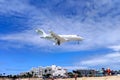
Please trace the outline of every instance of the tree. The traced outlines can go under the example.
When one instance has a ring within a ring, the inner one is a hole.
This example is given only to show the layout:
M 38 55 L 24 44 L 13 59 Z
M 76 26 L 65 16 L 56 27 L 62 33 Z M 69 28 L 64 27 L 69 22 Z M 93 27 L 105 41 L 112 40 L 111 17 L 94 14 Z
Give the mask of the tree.
M 29 73 L 31 72 L 27 72 L 27 77 L 31 78 L 32 76 L 33 75 Z
M 12 78 L 16 79 L 17 77 L 15 74 Z
M 34 76 L 34 72 L 32 70 L 31 74 L 32 72 L 32 78 Z
M 73 73 L 77 74 L 78 77 L 82 77 L 82 75 L 80 71 L 76 70 L 77 71 L 73 70 Z
M 71 72 L 68 72 L 68 77 L 73 78 L 74 76 L 75 75 Z
M 12 75 L 8 75 L 5 77 L 12 78 Z
M 50 78 L 51 74 L 44 74 L 43 77 L 46 78 Z

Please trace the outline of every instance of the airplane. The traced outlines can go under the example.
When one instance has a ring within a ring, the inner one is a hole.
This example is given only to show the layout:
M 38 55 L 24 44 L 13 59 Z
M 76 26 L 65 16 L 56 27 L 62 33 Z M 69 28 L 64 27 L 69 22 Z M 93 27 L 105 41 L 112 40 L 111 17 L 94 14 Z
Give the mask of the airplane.
M 49 32 L 49 34 L 47 34 L 43 31 L 45 30 L 39 29 L 38 29 L 35 31 L 41 35 L 40 38 L 47 39 L 47 40 L 51 40 L 55 41 L 54 45 L 59 45 L 64 42 L 73 41 L 78 41 L 78 42 L 83 40 L 83 38 L 78 35 L 59 35 L 55 33 L 52 31 Z

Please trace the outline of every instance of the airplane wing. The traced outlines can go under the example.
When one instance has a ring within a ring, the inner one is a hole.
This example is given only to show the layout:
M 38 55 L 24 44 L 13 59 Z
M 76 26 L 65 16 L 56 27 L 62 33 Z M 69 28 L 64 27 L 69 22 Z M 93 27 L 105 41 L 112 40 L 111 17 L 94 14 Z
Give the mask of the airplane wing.
M 59 41 L 61 43 L 67 41 L 62 37 L 61 37 L 55 33 L 51 31 L 50 32 L 51 36 L 57 41 Z M 58 44 L 58 43 L 57 42 L 57 44 Z

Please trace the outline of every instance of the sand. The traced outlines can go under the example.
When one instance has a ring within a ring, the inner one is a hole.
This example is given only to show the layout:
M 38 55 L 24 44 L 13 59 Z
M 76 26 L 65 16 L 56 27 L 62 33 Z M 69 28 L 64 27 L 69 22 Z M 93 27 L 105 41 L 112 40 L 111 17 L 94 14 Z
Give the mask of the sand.
M 87 77 L 77 78 L 77 80 L 120 80 L 120 76 L 108 76 L 104 77 Z M 21 78 L 23 79 L 20 78 L 18 79 L 14 79 L 16 80 L 44 80 L 40 78 Z M 68 78 L 66 79 L 53 79 L 56 80 L 76 80 L 73 78 Z M 1 80 L 13 80 L 13 79 L 3 78 L 5 79 L 1 78 L 0 79 Z M 52 79 L 47 79 L 50 80 Z
M 87 77 L 77 78 L 77 80 L 120 80 L 120 76 L 108 76 L 104 77 Z M 67 79 L 56 79 L 59 80 L 76 80 L 73 78 L 69 79 L 71 78 Z

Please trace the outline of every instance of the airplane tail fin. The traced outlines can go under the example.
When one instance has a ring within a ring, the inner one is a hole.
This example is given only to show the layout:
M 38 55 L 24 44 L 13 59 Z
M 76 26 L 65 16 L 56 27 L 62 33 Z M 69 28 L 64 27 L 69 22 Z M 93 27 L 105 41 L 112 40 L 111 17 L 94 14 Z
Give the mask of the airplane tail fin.
M 39 34 L 44 36 L 45 35 L 47 34 L 43 31 L 45 30 L 39 29 L 35 31 L 38 33 L 39 33 Z

